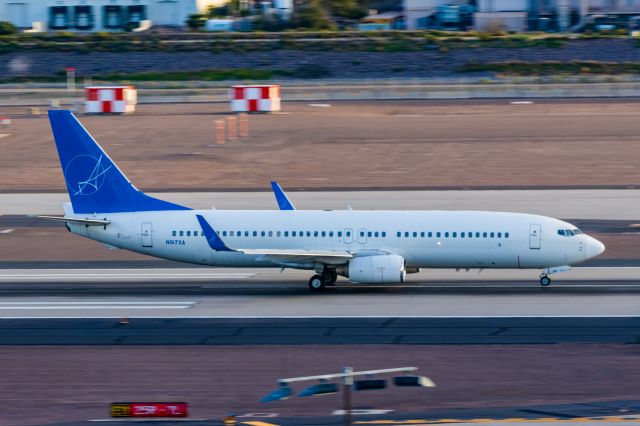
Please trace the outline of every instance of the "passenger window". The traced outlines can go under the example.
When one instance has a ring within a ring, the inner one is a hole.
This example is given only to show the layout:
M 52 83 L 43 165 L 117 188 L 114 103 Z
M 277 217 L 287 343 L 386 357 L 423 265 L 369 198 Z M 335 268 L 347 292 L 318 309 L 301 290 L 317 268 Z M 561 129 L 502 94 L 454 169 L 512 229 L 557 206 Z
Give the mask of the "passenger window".
M 379 237 L 379 232 L 376 231 L 374 234 L 374 237 Z
M 407 238 L 408 238 L 410 234 L 408 233 L 410 232 L 405 232 L 404 236 Z
M 505 238 L 509 238 L 509 234 L 507 231 L 505 234 Z
M 338 231 L 337 235 L 339 238 L 342 237 L 342 231 Z
M 234 231 L 230 231 L 230 236 L 233 237 L 234 235 Z
M 322 231 L 321 234 L 322 237 L 326 237 L 326 232 L 324 231 Z
M 346 231 L 346 236 L 349 237 L 351 236 L 351 231 Z
M 179 231 L 179 236 L 183 236 L 184 234 L 184 232 L 183 231 Z
M 174 236 L 174 238 L 177 234 L 178 233 L 174 230 L 173 232 L 172 230 L 172 236 Z
M 368 238 L 371 238 L 372 237 L 372 233 L 373 232 L 369 231 L 367 233 Z
M 226 237 L 227 235 L 227 231 L 222 231 L 222 235 Z
M 261 231 L 261 236 L 264 237 L 265 237 L 266 234 L 265 231 Z
M 468 234 L 468 238 L 472 238 L 473 237 L 473 233 L 471 232 L 466 233 Z
M 296 231 L 292 231 L 292 237 L 296 237 L 297 235 Z
M 315 236 L 313 237 L 318 237 L 318 231 L 314 231 L 313 235 Z
M 475 236 L 476 238 L 480 238 L 480 232 L 476 232 Z
M 436 235 L 437 238 L 440 238 L 441 236 L 441 232 L 437 232 Z
M 191 231 L 186 231 L 186 236 L 189 236 L 187 237 L 191 236 Z
M 307 237 L 310 237 L 311 236 L 311 232 L 309 231 L 307 231 L 306 234 Z
M 237 231 L 236 234 L 239 238 L 240 237 L 242 236 L 242 231 Z
M 284 237 L 288 237 L 288 231 L 284 231 Z
M 500 232 L 497 233 L 497 238 L 501 238 L 502 237 L 502 233 Z
M 383 238 L 386 238 L 386 233 L 384 230 L 381 235 Z
M 433 234 L 432 234 L 431 230 L 429 233 L 428 231 L 428 237 L 431 238 Z
M 334 232 L 333 231 L 329 231 L 329 237 L 333 237 L 334 236 Z
M 494 238 L 494 232 L 491 232 L 490 235 L 491 238 Z
M 449 232 L 445 232 L 444 236 L 446 237 L 444 238 L 448 238 L 449 236 Z
M 255 237 L 257 237 L 258 233 L 257 231 L 253 231 L 253 234 L 251 234 Z
M 483 238 L 487 238 L 487 232 L 484 232 L 483 234 Z
M 273 236 L 273 231 L 268 231 L 268 236 L 271 237 Z
M 457 233 L 455 232 L 453 232 L 452 235 L 453 238 L 456 238 L 457 237 Z
M 460 235 L 461 238 L 465 238 L 465 232 L 461 232 Z
M 399 239 L 402 235 L 402 233 L 401 232 L 397 232 L 397 236 Z
M 244 235 L 246 236 L 244 237 L 248 237 L 249 235 L 249 231 L 245 231 Z
M 281 231 L 277 231 L 276 233 L 276 237 L 280 237 L 281 235 Z

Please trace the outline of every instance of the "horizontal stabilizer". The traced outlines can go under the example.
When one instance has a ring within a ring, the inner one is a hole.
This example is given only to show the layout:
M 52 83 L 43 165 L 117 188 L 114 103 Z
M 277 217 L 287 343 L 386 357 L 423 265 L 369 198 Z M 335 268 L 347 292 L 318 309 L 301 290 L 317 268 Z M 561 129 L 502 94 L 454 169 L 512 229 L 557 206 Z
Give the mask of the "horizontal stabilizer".
M 91 219 L 75 218 L 52 216 L 36 216 L 40 219 L 59 221 L 70 223 L 82 224 L 88 226 L 105 226 L 111 223 L 109 220 Z

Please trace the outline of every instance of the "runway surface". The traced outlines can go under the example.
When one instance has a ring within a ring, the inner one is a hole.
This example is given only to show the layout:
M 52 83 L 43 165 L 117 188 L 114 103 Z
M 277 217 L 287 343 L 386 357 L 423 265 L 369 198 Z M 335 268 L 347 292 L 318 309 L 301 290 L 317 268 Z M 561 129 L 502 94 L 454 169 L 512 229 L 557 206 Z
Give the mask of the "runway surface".
M 640 221 L 640 189 L 531 190 L 511 190 L 413 191 L 335 191 L 289 192 L 289 196 L 299 209 L 345 209 L 349 206 L 356 210 L 379 209 L 406 210 L 481 210 L 523 212 L 563 218 Z M 277 205 L 271 191 L 259 192 L 178 192 L 151 194 L 169 201 L 199 209 L 276 209 Z M 68 195 L 60 193 L 34 193 L 30 194 L 0 194 L 0 215 L 19 215 L 62 214 L 62 202 L 68 202 Z
M 326 317 L 468 317 L 501 316 L 509 317 L 626 316 L 640 316 L 640 268 L 580 268 L 558 275 L 551 287 L 544 288 L 537 284 L 537 271 L 515 270 L 457 271 L 447 270 L 429 270 L 411 275 L 409 281 L 401 285 L 358 285 L 342 280 L 322 293 L 311 293 L 307 287 L 308 271 L 286 271 L 282 273 L 272 269 L 207 269 L 203 268 L 137 269 L 114 269 L 0 270 L 0 317 L 11 318 L 141 318 Z

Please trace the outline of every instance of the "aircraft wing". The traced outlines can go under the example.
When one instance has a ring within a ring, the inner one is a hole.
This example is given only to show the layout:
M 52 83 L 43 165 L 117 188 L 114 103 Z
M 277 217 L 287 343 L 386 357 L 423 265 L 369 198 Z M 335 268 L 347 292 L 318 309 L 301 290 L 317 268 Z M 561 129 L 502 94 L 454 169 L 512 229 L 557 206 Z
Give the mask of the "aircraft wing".
M 280 249 L 240 249 L 228 247 L 215 230 L 210 225 L 202 215 L 196 215 L 202 229 L 204 235 L 211 249 L 217 251 L 237 252 L 252 255 L 262 256 L 266 260 L 277 262 L 288 262 L 295 263 L 315 261 L 319 262 L 336 264 L 343 263 L 354 256 L 352 253 L 345 251 L 321 250 Z
M 351 253 L 346 251 L 317 250 L 260 249 L 238 249 L 238 251 L 248 255 L 259 255 L 262 259 L 277 262 L 285 262 L 294 263 L 309 262 L 313 261 L 328 264 L 342 264 L 355 256 Z

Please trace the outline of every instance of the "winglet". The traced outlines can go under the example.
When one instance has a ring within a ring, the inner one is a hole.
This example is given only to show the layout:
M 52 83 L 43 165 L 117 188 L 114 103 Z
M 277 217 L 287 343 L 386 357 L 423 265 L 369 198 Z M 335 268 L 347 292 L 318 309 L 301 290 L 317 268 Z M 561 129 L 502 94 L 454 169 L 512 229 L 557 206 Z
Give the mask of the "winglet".
M 202 215 L 196 215 L 202 229 L 203 234 L 204 234 L 211 249 L 217 251 L 235 251 L 227 246 L 217 233 L 209 224 Z
M 280 210 L 295 210 L 294 206 L 288 198 L 281 187 L 276 180 L 271 182 L 272 189 L 276 198 L 277 203 Z

